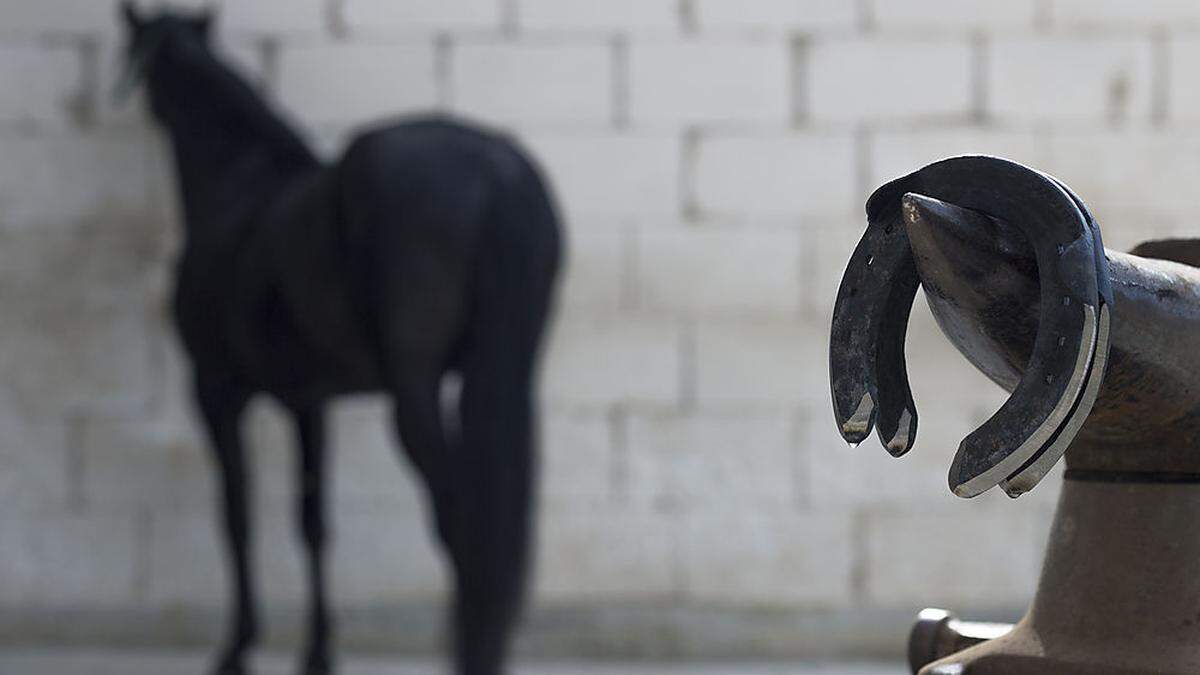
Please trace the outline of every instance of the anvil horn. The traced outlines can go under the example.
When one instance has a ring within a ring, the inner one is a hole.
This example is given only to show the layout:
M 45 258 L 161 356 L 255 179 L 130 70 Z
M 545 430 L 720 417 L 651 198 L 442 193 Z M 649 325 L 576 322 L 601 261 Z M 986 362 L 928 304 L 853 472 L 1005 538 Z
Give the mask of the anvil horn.
M 903 348 L 908 316 L 919 280 L 908 231 L 926 214 L 936 217 L 934 204 L 921 196 L 964 207 L 1016 226 L 1030 243 L 1037 265 L 1042 309 L 1031 358 L 1011 397 L 992 417 L 962 441 L 951 467 L 949 482 L 954 494 L 970 498 L 1001 482 L 1012 497 L 1030 489 L 1062 455 L 1092 408 L 1106 364 L 1112 294 L 1099 230 L 1084 204 L 1056 179 L 1014 162 L 982 155 L 945 159 L 880 187 L 867 202 L 868 228 L 848 264 L 836 301 L 831 331 L 830 372 L 836 419 L 845 439 L 857 444 L 875 427 L 891 453 L 898 456 L 913 446 L 917 417 L 907 379 Z

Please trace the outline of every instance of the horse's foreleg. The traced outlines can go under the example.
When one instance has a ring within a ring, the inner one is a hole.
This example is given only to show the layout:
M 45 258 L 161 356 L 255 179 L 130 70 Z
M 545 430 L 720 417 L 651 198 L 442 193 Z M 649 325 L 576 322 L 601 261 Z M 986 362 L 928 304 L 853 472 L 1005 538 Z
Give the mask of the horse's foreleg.
M 196 400 L 209 435 L 211 448 L 220 473 L 224 528 L 233 580 L 233 624 L 215 668 L 216 675 L 241 675 L 246 672 L 245 653 L 256 641 L 258 629 L 249 556 L 249 529 L 248 495 L 250 487 L 240 433 L 240 422 L 249 394 L 244 388 L 200 374 L 196 377 Z
M 324 675 L 331 672 L 330 635 L 330 622 L 327 604 L 324 562 L 327 537 L 325 510 L 326 441 L 324 411 L 319 406 L 314 408 L 295 412 L 296 435 L 300 453 L 298 484 L 299 488 L 299 517 L 302 536 L 307 550 L 310 600 L 308 645 L 303 666 L 305 675 Z

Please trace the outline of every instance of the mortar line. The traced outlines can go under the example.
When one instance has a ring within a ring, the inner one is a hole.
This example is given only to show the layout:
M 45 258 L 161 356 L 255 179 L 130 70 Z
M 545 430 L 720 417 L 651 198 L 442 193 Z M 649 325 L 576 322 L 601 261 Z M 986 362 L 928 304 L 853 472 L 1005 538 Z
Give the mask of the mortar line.
M 694 222 L 699 219 L 699 211 L 698 200 L 695 191 L 695 175 L 698 162 L 700 138 L 700 131 L 695 127 L 688 127 L 683 131 L 682 142 L 682 151 L 679 189 L 682 202 L 680 216 L 686 222 Z
M 1157 27 L 1152 30 L 1150 37 L 1151 45 L 1151 125 L 1157 128 L 1165 126 L 1169 120 L 1170 98 L 1170 79 L 1172 65 L 1170 55 L 1170 47 L 1168 30 L 1164 27 Z
M 681 33 L 686 37 L 692 37 L 699 32 L 699 25 L 697 9 L 694 4 L 694 0 L 678 0 L 677 10 Z
M 442 110 L 451 110 L 454 101 L 453 80 L 452 72 L 453 68 L 454 45 L 452 36 L 446 32 L 440 32 L 435 35 L 433 40 L 434 60 L 435 101 Z
M 988 115 L 988 93 L 990 86 L 988 74 L 989 70 L 991 45 L 989 39 L 983 31 L 975 31 L 970 38 L 971 96 L 971 108 L 969 116 L 972 122 L 979 125 L 986 124 Z
M 808 92 L 809 86 L 808 68 L 809 52 L 809 39 L 803 34 L 798 33 L 792 35 L 789 40 L 789 61 L 791 120 L 791 125 L 795 128 L 803 127 L 810 119 L 811 115 Z
M 613 37 L 611 41 L 612 91 L 612 122 L 615 129 L 624 130 L 630 126 L 630 104 L 631 78 L 629 41 L 627 36 L 619 34 Z

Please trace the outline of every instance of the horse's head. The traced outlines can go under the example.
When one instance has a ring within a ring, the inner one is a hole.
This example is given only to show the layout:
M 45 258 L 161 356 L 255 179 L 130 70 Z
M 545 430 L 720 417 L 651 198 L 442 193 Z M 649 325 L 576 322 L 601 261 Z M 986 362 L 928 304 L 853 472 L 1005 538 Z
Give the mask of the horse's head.
M 121 4 L 121 16 L 127 30 L 128 38 L 121 75 L 116 84 L 114 95 L 119 99 L 125 98 L 144 81 L 149 83 L 150 103 L 153 110 L 161 116 L 161 105 L 154 85 L 155 73 L 165 66 L 180 62 L 200 52 L 207 52 L 209 35 L 213 17 L 211 12 L 206 10 L 196 13 L 186 13 L 170 10 L 162 10 L 151 16 L 141 13 L 131 0 L 127 0 Z

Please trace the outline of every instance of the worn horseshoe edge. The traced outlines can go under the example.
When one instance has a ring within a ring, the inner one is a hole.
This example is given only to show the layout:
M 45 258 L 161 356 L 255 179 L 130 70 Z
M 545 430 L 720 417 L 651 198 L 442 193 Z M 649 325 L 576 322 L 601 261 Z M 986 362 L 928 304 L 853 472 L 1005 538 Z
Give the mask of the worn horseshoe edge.
M 1075 202 L 1093 235 L 1099 309 L 1096 330 L 1096 340 L 1090 365 L 1081 395 L 1069 417 L 1053 439 L 1019 469 L 999 484 L 1008 496 L 1015 498 L 1035 487 L 1061 458 L 1082 426 L 1095 402 L 1106 370 L 1109 351 L 1111 322 L 1109 305 L 1112 297 L 1111 282 L 1107 272 L 1107 263 L 1098 225 L 1086 204 L 1070 187 L 1049 174 L 1044 174 L 1057 183 Z
M 1031 360 L 1024 377 L 999 411 L 961 443 L 950 470 L 950 487 L 958 496 L 972 497 L 999 483 L 1015 495 L 1031 487 L 1059 457 L 1090 411 L 1106 361 L 1096 357 L 1107 354 L 1108 306 L 1112 301 L 1099 231 L 1083 203 L 1056 180 L 1014 162 L 987 156 L 962 156 L 939 161 L 880 187 L 867 202 L 868 228 L 848 264 L 838 293 L 831 330 L 830 372 L 835 418 L 846 441 L 860 443 L 875 425 L 891 454 L 899 456 L 912 447 L 916 420 L 903 357 L 903 339 L 918 281 L 902 213 L 903 194 L 915 192 L 977 210 L 1017 225 L 1033 244 L 1042 285 L 1042 314 Z

